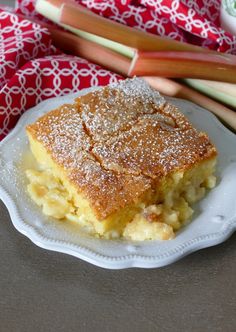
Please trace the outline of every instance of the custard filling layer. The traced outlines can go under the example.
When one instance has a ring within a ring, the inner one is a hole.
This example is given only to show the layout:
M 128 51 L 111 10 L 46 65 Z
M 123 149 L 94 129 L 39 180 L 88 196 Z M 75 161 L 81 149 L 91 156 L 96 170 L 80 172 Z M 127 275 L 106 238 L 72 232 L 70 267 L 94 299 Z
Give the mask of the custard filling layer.
M 213 174 L 215 166 L 215 158 L 203 162 L 199 165 L 185 172 L 178 172 L 171 174 L 160 183 L 155 193 L 156 199 L 155 203 L 148 205 L 148 199 L 144 202 L 125 209 L 120 213 L 118 217 L 114 216 L 102 221 L 98 221 L 94 217 L 89 218 L 89 207 L 83 205 L 83 198 L 74 197 L 70 187 L 58 177 L 51 168 L 38 170 L 28 169 L 26 173 L 29 183 L 27 188 L 31 198 L 37 205 L 41 206 L 44 214 L 60 220 L 76 223 L 92 234 L 98 236 L 111 239 L 121 237 L 137 241 L 150 240 L 168 240 L 174 238 L 175 232 L 188 222 L 191 219 L 193 212 L 191 205 L 204 197 L 206 190 L 215 187 L 216 179 Z

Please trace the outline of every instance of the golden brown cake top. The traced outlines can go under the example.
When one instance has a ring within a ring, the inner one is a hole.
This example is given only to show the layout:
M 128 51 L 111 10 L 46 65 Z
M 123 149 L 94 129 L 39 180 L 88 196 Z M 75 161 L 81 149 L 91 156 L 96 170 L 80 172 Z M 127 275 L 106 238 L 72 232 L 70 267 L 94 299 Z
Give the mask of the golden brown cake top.
M 135 78 L 122 81 L 75 99 L 76 104 L 81 111 L 81 116 L 90 135 L 92 135 L 94 141 L 103 141 L 112 136 L 116 136 L 119 132 L 128 130 L 136 123 L 139 118 L 150 116 L 155 113 L 155 118 L 164 124 L 172 124 L 184 128 L 190 125 L 186 118 L 179 112 L 173 112 L 167 109 L 163 110 L 166 101 L 157 91 L 153 89 L 142 79 Z
M 135 201 L 149 188 L 156 186 L 159 180 L 170 172 L 189 168 L 200 161 L 216 155 L 216 151 L 206 134 L 199 133 L 175 107 L 166 103 L 164 99 L 143 80 L 135 78 L 126 80 L 116 84 L 95 91 L 76 99 L 74 105 L 65 105 L 58 109 L 50 112 L 39 119 L 33 124 L 27 127 L 28 132 L 37 140 L 42 143 L 55 161 L 66 170 L 68 176 L 78 189 L 89 201 L 91 207 L 99 220 L 104 219 L 114 212 Z

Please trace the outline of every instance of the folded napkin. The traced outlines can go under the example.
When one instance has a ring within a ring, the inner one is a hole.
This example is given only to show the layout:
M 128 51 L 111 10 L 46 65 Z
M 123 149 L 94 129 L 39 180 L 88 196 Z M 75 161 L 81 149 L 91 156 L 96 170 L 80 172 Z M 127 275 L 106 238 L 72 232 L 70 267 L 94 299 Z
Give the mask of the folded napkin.
M 77 91 L 90 86 L 106 85 L 122 78 L 120 76 L 78 57 L 64 54 L 53 46 L 49 31 L 40 25 L 32 22 L 26 18 L 39 18 L 45 21 L 41 16 L 35 12 L 34 0 L 18 0 L 14 11 L 3 6 L 0 10 L 0 133 L 0 140 L 12 129 L 23 112 L 45 99 Z M 195 1 L 189 0 L 175 1 L 161 0 L 117 0 L 97 1 L 77 0 L 77 2 L 87 7 L 93 11 L 105 17 L 159 35 L 165 35 L 171 38 L 204 46 L 224 52 L 236 53 L 236 38 L 225 32 L 219 27 L 219 16 L 220 0 L 199 0 Z

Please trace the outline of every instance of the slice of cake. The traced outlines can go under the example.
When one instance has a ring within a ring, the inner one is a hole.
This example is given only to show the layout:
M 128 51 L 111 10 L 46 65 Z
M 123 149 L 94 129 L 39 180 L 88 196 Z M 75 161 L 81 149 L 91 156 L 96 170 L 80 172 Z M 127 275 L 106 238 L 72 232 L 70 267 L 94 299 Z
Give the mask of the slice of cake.
M 40 170 L 28 170 L 27 175 L 30 181 L 28 191 L 35 202 L 42 207 L 44 213 L 59 219 L 74 221 L 86 227 L 93 234 L 107 238 L 124 237 L 135 240 L 158 239 L 169 239 L 174 237 L 174 232 L 190 219 L 193 212 L 190 205 L 203 197 L 207 188 L 212 188 L 215 184 L 214 171 L 217 151 L 206 134 L 196 130 L 182 113 L 168 103 L 142 79 L 135 78 L 122 81 L 87 94 L 76 99 L 73 105 L 65 105 L 44 115 L 26 129 L 32 152 L 40 166 Z

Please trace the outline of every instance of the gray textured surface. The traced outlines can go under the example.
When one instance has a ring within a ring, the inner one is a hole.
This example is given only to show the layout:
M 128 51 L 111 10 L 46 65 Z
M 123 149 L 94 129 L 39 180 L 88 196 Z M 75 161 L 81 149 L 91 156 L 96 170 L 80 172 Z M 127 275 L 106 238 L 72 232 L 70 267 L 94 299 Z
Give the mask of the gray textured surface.
M 14 229 L 4 205 L 0 202 L 0 332 L 15 332 L 48 331 L 52 332 L 69 331 L 215 331 L 236 331 L 236 299 L 235 277 L 236 271 L 236 234 L 223 244 L 197 252 L 172 265 L 159 269 L 143 270 L 145 269 L 107 270 L 96 267 L 73 257 L 58 253 L 47 251 L 37 247 Z
M 98 268 L 73 257 L 44 250 L 36 246 L 16 231 L 12 225 L 6 209 L 0 200 L 0 332 L 54 332 L 94 331 L 99 332 L 148 331 L 194 331 L 217 331 L 232 332 L 236 330 L 236 290 L 235 286 L 236 264 L 236 234 L 223 244 L 197 252 L 172 265 L 159 269 L 146 270 L 142 269 L 134 269 L 115 271 Z M 13 4 L 13 1 L 2 0 L 1 3 Z

